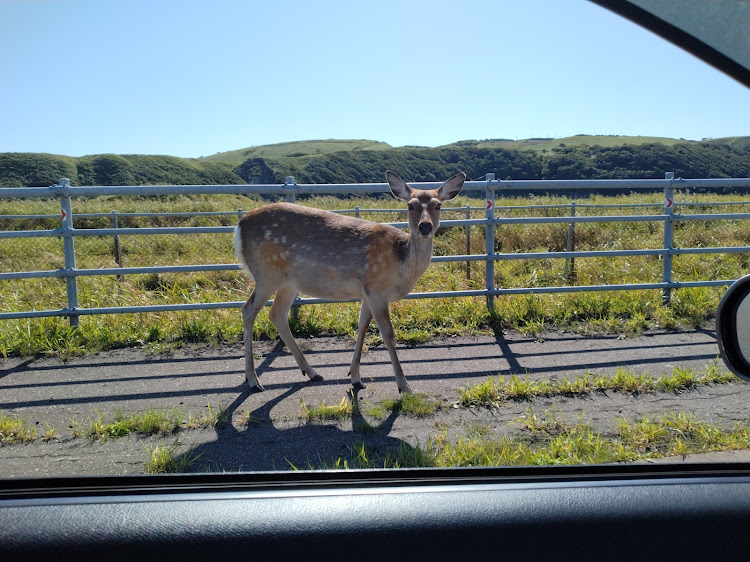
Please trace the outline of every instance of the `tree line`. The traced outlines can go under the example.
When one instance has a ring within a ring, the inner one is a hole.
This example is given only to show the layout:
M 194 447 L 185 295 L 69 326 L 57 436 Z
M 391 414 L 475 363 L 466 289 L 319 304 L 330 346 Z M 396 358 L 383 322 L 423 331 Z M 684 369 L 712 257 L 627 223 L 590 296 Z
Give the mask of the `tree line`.
M 240 164 L 166 156 L 106 154 L 79 158 L 39 153 L 0 153 L 0 187 L 50 186 L 65 176 L 75 185 L 191 185 L 260 183 L 279 184 L 292 175 L 298 183 L 382 183 L 387 168 L 412 181 L 440 181 L 460 171 L 466 172 L 469 179 L 483 179 L 486 173 L 494 173 L 497 179 L 602 179 L 663 178 L 666 171 L 673 171 L 676 177 L 695 178 L 750 177 L 750 149 L 709 142 L 687 142 L 670 146 L 658 143 L 609 147 L 595 146 L 558 147 L 539 154 L 529 151 L 458 145 L 436 148 L 403 147 L 386 150 L 364 150 L 276 158 L 262 157 L 249 158 Z

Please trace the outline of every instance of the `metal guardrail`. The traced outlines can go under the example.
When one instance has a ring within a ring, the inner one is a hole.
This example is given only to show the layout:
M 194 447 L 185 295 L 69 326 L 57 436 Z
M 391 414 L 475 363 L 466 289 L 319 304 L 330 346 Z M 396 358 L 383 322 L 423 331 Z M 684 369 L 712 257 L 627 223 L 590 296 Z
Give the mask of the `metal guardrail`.
M 411 294 L 406 297 L 414 299 L 448 297 L 486 297 L 489 309 L 494 308 L 494 298 L 500 295 L 655 289 L 662 291 L 665 304 L 670 301 L 672 290 L 686 287 L 730 285 L 735 279 L 677 282 L 672 280 L 672 258 L 677 255 L 692 254 L 750 252 L 750 246 L 695 248 L 674 248 L 674 223 L 680 221 L 750 219 L 750 213 L 675 214 L 674 188 L 700 188 L 737 190 L 750 188 L 750 178 L 708 179 L 675 179 L 673 173 L 666 173 L 664 179 L 622 180 L 495 180 L 494 174 L 488 174 L 486 180 L 465 182 L 464 192 L 484 191 L 485 207 L 448 208 L 443 210 L 465 211 L 469 218 L 471 211 L 484 210 L 484 219 L 442 220 L 441 226 L 466 227 L 468 249 L 468 227 L 485 226 L 485 253 L 433 257 L 433 262 L 485 262 L 485 288 L 478 290 L 444 291 Z M 197 265 L 76 269 L 74 239 L 83 236 L 113 236 L 117 247 L 120 236 L 136 235 L 232 233 L 234 226 L 131 228 L 117 228 L 117 216 L 164 216 L 164 213 L 93 213 L 75 217 L 112 217 L 113 228 L 76 229 L 73 225 L 72 197 L 195 194 L 250 194 L 279 195 L 293 203 L 297 195 L 389 193 L 387 184 L 349 184 L 299 185 L 289 176 L 284 185 L 166 186 L 103 186 L 71 187 L 68 179 L 63 179 L 48 188 L 0 188 L 0 198 L 59 198 L 61 227 L 49 230 L 0 231 L 0 239 L 57 237 L 63 240 L 64 268 L 54 270 L 0 273 L 0 280 L 47 278 L 62 278 L 66 280 L 67 306 L 63 309 L 0 312 L 0 320 L 7 319 L 64 316 L 75 326 L 83 315 L 212 309 L 240 307 L 245 301 L 114 307 L 80 308 L 78 300 L 77 277 L 115 275 L 119 277 L 134 274 L 240 270 L 237 264 Z M 662 222 L 664 230 L 663 247 L 654 249 L 574 251 L 570 242 L 565 252 L 495 253 L 495 226 L 502 224 L 564 223 L 573 228 L 576 223 L 631 222 Z M 632 284 L 511 288 L 495 287 L 495 261 L 512 259 L 565 259 L 567 264 L 576 258 L 634 256 L 661 256 L 663 263 L 662 281 L 658 282 Z M 620 208 L 656 207 L 662 210 L 660 214 L 576 216 L 576 209 L 601 207 L 586 204 L 495 207 L 495 195 L 509 189 L 534 191 L 594 189 L 599 191 L 616 190 L 664 190 L 664 204 L 611 205 Z M 570 216 L 546 217 L 495 217 L 496 210 L 558 208 L 571 208 Z M 242 211 L 178 213 L 183 216 L 241 215 Z M 50 215 L 0 215 L 0 219 L 50 218 Z M 297 298 L 295 305 L 342 301 L 305 298 Z M 361 209 L 345 210 L 358 216 L 360 212 L 399 212 L 399 209 Z M 436 188 L 437 183 L 411 183 L 418 188 Z M 401 228 L 409 225 L 397 222 L 388 224 Z M 730 202 L 723 205 L 748 205 L 741 202 Z

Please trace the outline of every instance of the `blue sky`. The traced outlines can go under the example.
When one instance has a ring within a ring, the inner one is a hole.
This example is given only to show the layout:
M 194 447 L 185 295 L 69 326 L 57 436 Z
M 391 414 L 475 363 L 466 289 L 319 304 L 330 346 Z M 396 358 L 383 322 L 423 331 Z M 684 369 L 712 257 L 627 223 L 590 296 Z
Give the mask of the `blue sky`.
M 413 145 L 436 146 L 464 139 L 558 137 L 584 133 L 659 136 L 692 139 L 750 134 L 750 90 L 676 47 L 586 0 L 443 1 L 389 0 L 370 1 L 90 0 L 0 0 L 0 152 L 46 152 L 76 156 L 101 153 L 156 154 L 195 157 L 256 145 L 307 139 L 347 138 L 381 140 L 394 146 Z

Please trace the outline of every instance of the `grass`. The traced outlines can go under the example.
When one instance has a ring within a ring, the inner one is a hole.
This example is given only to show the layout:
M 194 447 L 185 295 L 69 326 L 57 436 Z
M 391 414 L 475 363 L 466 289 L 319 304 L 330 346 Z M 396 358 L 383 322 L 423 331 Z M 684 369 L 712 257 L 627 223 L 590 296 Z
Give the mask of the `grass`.
M 206 412 L 195 420 L 191 419 L 188 423 L 188 425 L 196 425 L 200 427 L 205 427 L 224 428 L 230 421 L 230 414 L 224 405 L 220 405 L 216 408 L 212 408 L 209 402 Z
M 144 469 L 147 474 L 178 473 L 186 472 L 191 465 L 203 454 L 194 455 L 192 446 L 183 454 L 176 454 L 180 444 L 177 439 L 170 445 L 166 446 L 156 446 L 152 448 L 144 447 L 149 456 L 148 460 L 144 463 Z
M 349 458 L 340 458 L 307 467 L 315 469 L 341 469 L 430 467 L 507 466 L 594 464 L 637 461 L 674 456 L 750 448 L 750 427 L 740 423 L 727 430 L 698 420 L 693 415 L 684 413 L 668 413 L 653 419 L 645 418 L 635 422 L 620 421 L 613 435 L 600 434 L 584 423 L 570 424 L 557 418 L 554 412 L 547 411 L 544 416 L 537 416 L 531 411 L 521 422 L 530 434 L 526 437 L 498 436 L 489 431 L 483 430 L 455 440 L 450 440 L 445 432 L 430 439 L 424 447 L 418 445 L 413 447 L 403 443 L 395 450 L 381 451 L 361 443 L 351 448 Z
M 487 381 L 459 389 L 459 405 L 469 407 L 486 406 L 491 407 L 508 400 L 529 400 L 537 396 L 551 397 L 558 396 L 579 396 L 595 392 L 615 391 L 635 394 L 660 391 L 669 392 L 679 392 L 692 389 L 700 385 L 719 384 L 727 383 L 734 380 L 734 376 L 729 373 L 722 373 L 719 369 L 717 360 L 707 366 L 705 372 L 697 376 L 692 370 L 679 367 L 675 367 L 671 373 L 656 377 L 646 374 L 638 374 L 626 369 L 621 368 L 612 376 L 596 376 L 586 373 L 571 380 L 564 378 L 560 381 L 536 380 L 512 374 L 507 382 L 504 376 L 488 377 Z
M 348 447 L 350 454 L 349 458 L 339 457 L 330 461 L 320 459 L 318 465 L 308 461 L 306 468 L 310 470 L 347 470 L 354 469 L 423 467 L 432 466 L 430 455 L 419 448 L 412 448 L 402 442 L 396 450 L 387 450 L 383 452 L 368 446 L 363 442 L 359 442 Z M 292 470 L 299 470 L 299 468 L 287 459 L 287 463 Z
M 183 419 L 182 410 L 174 409 L 170 411 L 165 410 L 153 409 L 140 414 L 136 413 L 127 416 L 120 408 L 115 413 L 113 422 L 104 422 L 104 416 L 97 411 L 97 417 L 91 421 L 88 430 L 85 435 L 92 439 L 103 440 L 111 438 L 124 437 L 134 433 L 145 435 L 167 435 L 177 432 L 182 427 Z
M 398 399 L 385 399 L 376 404 L 361 403 L 352 399 L 352 397 L 343 397 L 338 405 L 330 405 L 323 402 L 316 406 L 309 406 L 300 398 L 301 411 L 299 417 L 309 423 L 323 421 L 340 421 L 351 418 L 355 413 L 359 413 L 361 409 L 364 413 L 379 419 L 383 419 L 389 411 L 413 417 L 424 417 L 432 415 L 443 406 L 442 401 L 422 393 L 404 395 Z M 366 427 L 362 426 L 361 430 L 366 431 Z
M 12 417 L 6 415 L 4 412 L 0 411 L 0 443 L 7 444 L 23 443 L 32 441 L 37 438 L 36 428 L 27 424 L 22 418 L 16 416 Z
M 533 434 L 550 434 L 554 433 L 559 434 L 572 429 L 572 426 L 558 416 L 554 403 L 551 409 L 545 409 L 544 414 L 538 416 L 530 405 L 527 414 L 517 420 L 524 428 Z M 487 435 L 487 430 L 482 434 Z
M 639 422 L 631 423 L 624 420 L 619 420 L 618 435 L 620 440 L 627 449 L 641 458 L 694 454 L 715 451 L 745 449 L 750 448 L 750 427 L 738 423 L 729 431 L 697 420 L 694 414 L 669 412 L 657 418 L 643 417 Z
M 387 410 L 413 417 L 424 417 L 432 415 L 442 407 L 442 401 L 423 393 L 417 393 L 415 394 L 407 394 L 398 399 L 387 399 L 382 402 L 382 406 Z
M 338 421 L 350 418 L 354 411 L 354 402 L 346 397 L 343 397 L 338 405 L 329 405 L 322 401 L 318 406 L 309 406 L 300 398 L 301 412 L 299 417 L 309 423 L 320 421 Z
M 496 297 L 494 315 L 487 310 L 483 297 L 400 301 L 391 306 L 393 323 L 399 342 L 417 345 L 435 336 L 478 334 L 513 329 L 534 334 L 550 329 L 574 331 L 583 334 L 603 333 L 637 334 L 651 327 L 672 328 L 701 326 L 714 315 L 723 287 L 676 289 L 670 307 L 662 306 L 659 290 L 521 295 Z M 158 350 L 196 342 L 213 344 L 240 341 L 242 331 L 239 310 L 215 310 L 85 316 L 80 319 L 80 327 L 74 331 L 63 318 L 15 319 L 0 322 L 0 354 L 7 357 L 41 354 L 66 356 L 129 346 L 144 346 Z M 129 275 L 119 282 L 116 276 L 78 278 L 80 307 L 92 307 L 244 301 L 250 292 L 253 283 L 237 270 L 208 272 Z M 205 235 L 122 236 L 120 240 L 125 266 L 136 266 L 235 263 L 230 233 Z M 95 198 L 76 202 L 75 212 L 142 211 L 207 211 L 257 207 L 260 201 L 234 196 L 158 198 Z M 576 224 L 576 250 L 661 248 L 663 232 L 659 222 Z M 575 284 L 615 284 L 661 281 L 662 263 L 656 256 L 633 256 L 625 258 L 578 258 L 575 265 Z M 67 303 L 64 280 L 45 279 L 8 280 L 0 284 L 0 299 L 4 311 L 63 308 Z M 0 240 L 0 261 L 3 271 L 34 271 L 64 267 L 61 242 L 54 238 Z M 567 224 L 501 225 L 496 228 L 495 250 L 506 254 L 566 249 Z M 567 284 L 563 260 L 498 260 L 495 270 L 495 285 L 506 288 L 533 287 Z M 327 334 L 355 336 L 358 319 L 357 303 L 302 306 L 292 330 L 299 336 Z M 675 247 L 749 245 L 750 225 L 745 221 L 690 221 L 675 224 Z M 687 255 L 674 257 L 674 279 L 681 281 L 738 278 L 750 267 L 748 254 L 734 253 L 718 255 Z M 471 278 L 466 278 L 466 263 L 433 263 L 413 289 L 419 291 L 482 289 L 485 273 L 481 263 L 471 265 Z M 112 239 L 80 237 L 76 238 L 76 263 L 79 268 L 115 267 Z M 504 209 L 500 207 L 566 203 L 566 198 L 539 196 L 531 198 L 497 198 L 498 216 L 565 215 L 566 209 Z M 232 225 L 238 216 L 160 219 L 123 218 L 122 226 L 165 226 Z M 356 205 L 400 209 L 404 205 L 392 199 L 344 199 L 321 197 L 304 200 L 303 204 L 329 208 L 351 208 Z M 436 256 L 466 253 L 465 228 L 442 228 L 434 240 Z M 59 213 L 56 201 L 13 201 L 2 210 L 12 214 Z M 656 193 L 613 197 L 595 196 L 586 202 L 614 204 L 661 203 L 662 196 Z M 750 197 L 689 194 L 678 195 L 678 202 L 750 201 Z M 55 228 L 57 222 L 49 221 L 0 221 L 4 229 Z M 264 310 L 256 321 L 255 338 L 273 338 L 277 335 Z M 483 228 L 471 228 L 470 252 L 484 252 Z M 108 226 L 108 218 L 76 221 L 76 228 Z M 403 220 L 402 213 L 377 215 L 362 213 L 365 218 L 380 220 Z M 656 212 L 639 209 L 609 209 L 612 214 Z M 464 212 L 447 212 L 443 218 L 465 218 Z M 455 206 L 478 203 L 462 196 Z M 579 214 L 594 213 L 582 208 Z
M 127 414 L 121 409 L 116 410 L 111 419 L 105 421 L 105 416 L 95 409 L 95 416 L 85 424 L 78 420 L 73 420 L 69 428 L 74 438 L 86 437 L 95 440 L 103 440 L 124 437 L 134 434 L 145 436 L 158 435 L 162 436 L 174 434 L 184 429 L 209 428 L 207 427 L 222 428 L 229 423 L 229 411 L 222 405 L 213 408 L 209 402 L 205 413 L 198 415 L 189 414 L 186 419 L 183 409 L 175 408 L 170 410 L 164 409 L 150 409 L 144 412 Z M 50 430 L 54 433 L 54 429 L 48 427 L 48 434 Z

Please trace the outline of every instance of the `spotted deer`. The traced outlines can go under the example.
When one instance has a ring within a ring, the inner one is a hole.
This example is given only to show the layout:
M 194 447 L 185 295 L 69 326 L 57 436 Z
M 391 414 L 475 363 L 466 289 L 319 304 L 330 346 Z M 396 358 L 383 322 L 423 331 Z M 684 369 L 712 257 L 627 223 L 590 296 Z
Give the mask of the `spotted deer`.
M 397 356 L 394 332 L 389 313 L 389 304 L 406 296 L 429 265 L 432 255 L 434 234 L 438 228 L 441 202 L 456 197 L 462 188 L 467 175 L 459 173 L 434 190 L 413 189 L 394 173 L 387 170 L 386 177 L 393 195 L 408 204 L 409 234 L 390 226 L 299 205 L 284 203 L 270 204 L 249 212 L 240 221 L 235 231 L 234 243 L 238 260 L 255 280 L 255 288 L 242 309 L 245 356 L 245 375 L 251 390 L 264 390 L 258 379 L 254 364 L 252 340 L 255 319 L 270 297 L 275 294 L 269 317 L 302 371 L 312 381 L 322 380 L 321 376 L 311 367 L 293 338 L 288 322 L 288 313 L 298 292 L 320 298 L 341 300 L 362 299 L 355 349 L 349 373 L 353 387 L 361 389 L 360 362 L 366 331 L 374 317 L 390 356 L 399 392 L 412 393 Z

